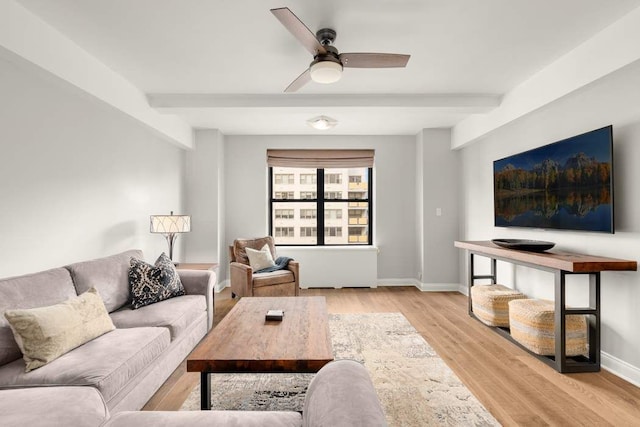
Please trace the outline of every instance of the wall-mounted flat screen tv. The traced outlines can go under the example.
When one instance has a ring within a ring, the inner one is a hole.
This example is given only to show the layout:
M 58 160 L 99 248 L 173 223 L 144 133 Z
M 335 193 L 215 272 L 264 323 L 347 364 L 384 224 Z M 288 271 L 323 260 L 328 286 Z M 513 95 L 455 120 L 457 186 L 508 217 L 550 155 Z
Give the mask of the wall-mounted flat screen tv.
M 494 210 L 495 226 L 506 227 L 528 227 L 548 229 L 562 229 L 614 233 L 613 188 L 613 156 L 612 125 L 498 160 L 494 161 Z

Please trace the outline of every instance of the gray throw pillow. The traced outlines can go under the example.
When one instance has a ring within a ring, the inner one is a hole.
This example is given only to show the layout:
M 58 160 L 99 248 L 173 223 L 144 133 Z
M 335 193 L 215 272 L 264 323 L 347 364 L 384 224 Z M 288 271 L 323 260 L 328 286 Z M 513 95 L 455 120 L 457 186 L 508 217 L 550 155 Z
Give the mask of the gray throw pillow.
M 149 264 L 141 260 L 134 258 L 130 259 L 129 280 L 132 298 L 132 308 L 135 309 L 171 298 L 183 295 L 186 293 L 171 259 L 163 252 L 153 265 Z

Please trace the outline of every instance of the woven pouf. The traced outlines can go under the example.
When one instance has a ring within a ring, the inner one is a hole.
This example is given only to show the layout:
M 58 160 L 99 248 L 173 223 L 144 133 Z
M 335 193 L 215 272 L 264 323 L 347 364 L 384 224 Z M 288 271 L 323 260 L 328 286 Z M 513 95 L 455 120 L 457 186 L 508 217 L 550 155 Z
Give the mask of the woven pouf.
M 471 287 L 472 309 L 477 318 L 489 326 L 509 327 L 509 308 L 508 304 L 510 300 L 527 298 L 525 295 L 515 290 L 499 284 L 491 285 L 476 285 Z
M 509 302 L 510 331 L 512 338 L 531 351 L 539 355 L 555 355 L 555 334 L 554 305 L 553 301 L 533 299 L 523 299 Z M 568 315 L 565 322 L 566 330 L 566 348 L 565 352 L 567 356 L 574 356 L 587 354 L 587 330 L 586 317 L 582 315 Z

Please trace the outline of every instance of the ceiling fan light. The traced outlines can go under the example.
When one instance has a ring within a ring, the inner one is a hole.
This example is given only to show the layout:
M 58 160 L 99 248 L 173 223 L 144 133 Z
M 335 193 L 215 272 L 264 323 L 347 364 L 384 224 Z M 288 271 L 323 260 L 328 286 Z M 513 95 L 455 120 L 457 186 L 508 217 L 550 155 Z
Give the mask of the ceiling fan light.
M 318 130 L 327 130 L 332 128 L 337 125 L 337 120 L 331 118 L 323 115 L 322 116 L 318 116 L 311 119 L 307 120 L 308 125 Z
M 337 81 L 341 78 L 343 68 L 341 64 L 337 62 L 329 61 L 319 61 L 311 65 L 310 70 L 311 79 L 315 82 L 320 83 L 326 84 L 333 83 Z

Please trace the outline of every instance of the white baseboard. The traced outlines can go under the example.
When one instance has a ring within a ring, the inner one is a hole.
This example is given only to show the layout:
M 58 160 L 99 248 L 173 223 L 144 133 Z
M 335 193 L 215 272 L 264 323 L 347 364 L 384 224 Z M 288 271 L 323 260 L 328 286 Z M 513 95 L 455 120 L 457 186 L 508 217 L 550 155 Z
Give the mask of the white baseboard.
M 394 287 L 401 286 L 413 286 L 418 287 L 419 282 L 417 280 L 404 278 L 405 279 L 377 279 L 376 286 Z
M 606 370 L 619 377 L 639 387 L 640 387 L 640 368 L 639 368 L 628 363 L 605 352 L 601 352 L 601 367 Z
M 419 283 L 418 288 L 419 289 L 424 292 L 439 292 L 450 291 L 459 292 L 459 283 Z
M 379 286 L 414 286 L 418 289 L 425 292 L 432 291 L 459 291 L 459 283 L 423 283 L 416 279 L 378 279 L 377 284 Z
M 218 283 L 214 286 L 214 291 L 215 293 L 219 293 L 223 291 L 224 289 L 225 288 L 230 286 L 230 282 L 228 279 Z

